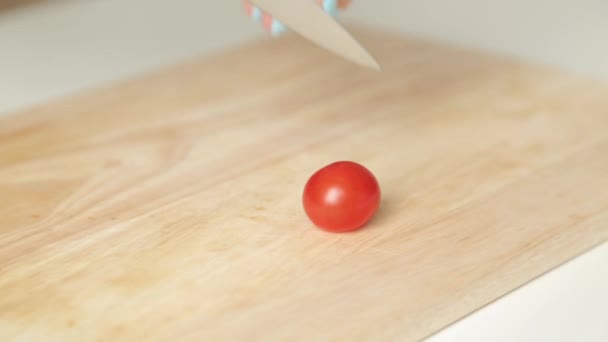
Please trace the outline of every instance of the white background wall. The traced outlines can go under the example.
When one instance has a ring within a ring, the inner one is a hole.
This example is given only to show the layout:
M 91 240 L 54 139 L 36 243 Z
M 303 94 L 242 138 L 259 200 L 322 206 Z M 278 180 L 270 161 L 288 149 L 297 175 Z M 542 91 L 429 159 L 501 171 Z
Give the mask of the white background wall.
M 397 29 L 401 31 L 433 37 L 513 55 L 562 67 L 592 75 L 602 76 L 608 79 L 608 0 L 412 0 L 359 0 L 349 15 L 370 22 Z

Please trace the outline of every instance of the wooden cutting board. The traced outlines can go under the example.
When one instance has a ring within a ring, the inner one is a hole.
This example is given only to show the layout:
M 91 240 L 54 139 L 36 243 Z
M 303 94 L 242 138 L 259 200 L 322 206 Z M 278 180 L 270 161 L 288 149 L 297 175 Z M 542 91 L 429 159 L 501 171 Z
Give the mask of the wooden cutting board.
M 382 74 L 358 68 L 295 37 L 263 41 L 136 79 L 39 106 L 0 122 L 0 339 L 76 341 L 215 341 L 226 340 L 293 341 L 419 340 L 608 238 L 608 86 L 513 60 L 384 33 L 359 31 L 355 33 L 378 58 L 384 69 Z M 354 160 L 367 166 L 377 175 L 383 190 L 382 208 L 369 227 L 356 233 L 339 235 L 322 232 L 310 224 L 301 208 L 301 191 L 308 177 L 319 168 L 336 160 Z
M 0 0 L 0 11 L 16 8 L 38 2 L 42 1 L 40 0 Z

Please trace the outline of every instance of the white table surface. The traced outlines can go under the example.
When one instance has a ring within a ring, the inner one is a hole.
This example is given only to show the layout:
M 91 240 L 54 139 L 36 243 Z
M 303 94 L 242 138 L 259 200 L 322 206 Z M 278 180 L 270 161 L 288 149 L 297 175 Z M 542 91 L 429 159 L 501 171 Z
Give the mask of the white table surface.
M 55 0 L 48 3 L 0 13 L 0 116 L 9 115 L 16 110 L 51 99 L 142 73 L 218 50 L 261 34 L 261 30 L 246 19 L 241 12 L 241 0 Z M 608 79 L 608 0 L 517 0 L 505 1 L 471 0 L 445 1 L 433 0 L 359 0 L 346 16 L 368 23 L 410 33 L 491 50 L 555 66 L 592 77 Z M 604 244 L 530 283 L 474 313 L 430 338 L 432 342 L 453 341 L 608 341 L 608 245 Z

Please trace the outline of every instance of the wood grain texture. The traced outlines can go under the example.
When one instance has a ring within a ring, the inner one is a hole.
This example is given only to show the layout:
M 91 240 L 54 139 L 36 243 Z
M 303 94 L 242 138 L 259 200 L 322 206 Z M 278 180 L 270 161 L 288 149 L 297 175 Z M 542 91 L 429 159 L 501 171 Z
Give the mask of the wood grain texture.
M 296 341 L 419 340 L 608 238 L 608 86 L 515 61 L 434 43 L 359 30 L 357 36 L 378 58 L 384 73 L 364 70 L 292 36 L 260 42 L 139 78 L 41 106 L 0 121 L 0 340 L 114 341 L 217 341 L 221 340 Z M 313 228 L 302 211 L 300 197 L 306 179 L 317 169 L 335 160 L 355 160 L 367 166 L 377 175 L 383 190 L 382 209 L 367 228 L 354 234 L 334 235 Z

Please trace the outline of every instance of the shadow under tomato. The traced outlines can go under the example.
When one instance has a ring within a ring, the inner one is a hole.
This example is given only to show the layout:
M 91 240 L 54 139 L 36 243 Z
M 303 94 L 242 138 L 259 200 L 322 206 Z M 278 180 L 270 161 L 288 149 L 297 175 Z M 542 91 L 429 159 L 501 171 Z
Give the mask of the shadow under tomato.
M 402 209 L 398 204 L 408 203 L 408 199 L 406 195 L 399 195 L 392 191 L 391 192 L 383 193 L 379 207 L 375 215 L 359 230 L 364 231 L 383 229 L 386 229 L 395 224 L 394 218 L 398 215 L 395 215 Z

